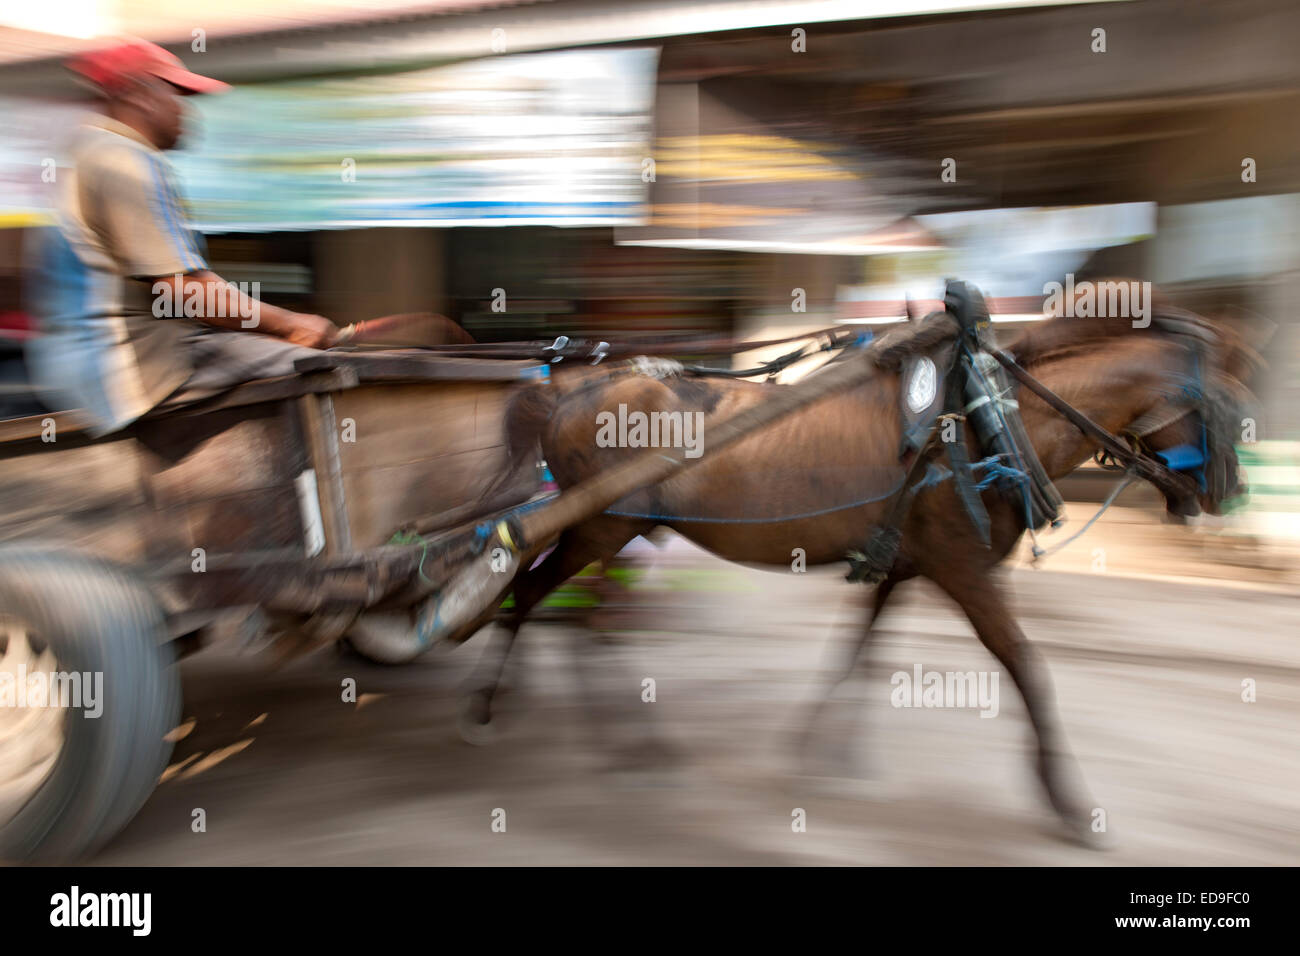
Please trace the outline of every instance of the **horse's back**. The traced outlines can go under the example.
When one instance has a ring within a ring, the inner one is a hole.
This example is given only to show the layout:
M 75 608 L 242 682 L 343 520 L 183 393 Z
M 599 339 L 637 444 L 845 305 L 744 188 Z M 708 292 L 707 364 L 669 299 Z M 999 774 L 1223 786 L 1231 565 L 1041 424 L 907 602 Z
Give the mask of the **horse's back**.
M 609 512 L 663 523 L 727 559 L 788 566 L 797 547 L 811 565 L 840 560 L 847 550 L 860 546 L 873 523 L 877 522 L 904 471 L 898 460 L 900 432 L 897 410 L 897 376 L 883 371 L 875 381 L 795 412 L 717 452 L 709 449 L 708 421 L 723 420 L 767 399 L 780 385 L 729 380 L 633 375 L 596 385 L 588 383 L 561 399 L 543 438 L 543 451 L 559 484 L 566 488 L 616 465 L 645 448 L 685 445 L 688 455 L 705 459 L 700 465 L 622 499 Z

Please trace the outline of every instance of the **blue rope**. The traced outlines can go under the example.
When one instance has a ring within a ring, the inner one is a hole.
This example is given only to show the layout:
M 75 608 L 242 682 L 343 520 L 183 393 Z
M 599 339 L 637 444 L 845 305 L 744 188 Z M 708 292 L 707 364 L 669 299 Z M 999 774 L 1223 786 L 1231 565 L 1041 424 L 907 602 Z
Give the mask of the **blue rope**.
M 893 488 L 881 495 L 867 498 L 847 504 L 834 506 L 809 512 L 781 517 L 743 518 L 680 516 L 607 510 L 603 513 L 612 516 L 635 518 L 665 522 L 671 521 L 684 522 L 731 524 L 757 524 L 786 522 L 821 516 L 827 514 L 859 507 L 890 498 L 902 488 L 906 478 L 905 474 Z M 919 487 L 924 487 L 931 479 L 929 474 Z
M 937 486 L 952 477 L 952 472 L 941 465 L 932 462 L 928 464 L 926 473 L 922 480 L 915 485 L 914 492 L 918 493 L 922 490 Z
M 1005 479 L 1020 482 L 1028 481 L 1028 476 L 1024 471 L 1002 463 L 1000 459 L 1003 455 L 993 455 L 971 465 L 972 469 L 984 469 L 986 474 L 976 485 L 977 491 L 984 491 L 1000 480 Z
M 550 503 L 558 494 L 553 493 L 523 504 L 511 509 L 509 513 L 514 515 L 523 514 L 531 511 Z

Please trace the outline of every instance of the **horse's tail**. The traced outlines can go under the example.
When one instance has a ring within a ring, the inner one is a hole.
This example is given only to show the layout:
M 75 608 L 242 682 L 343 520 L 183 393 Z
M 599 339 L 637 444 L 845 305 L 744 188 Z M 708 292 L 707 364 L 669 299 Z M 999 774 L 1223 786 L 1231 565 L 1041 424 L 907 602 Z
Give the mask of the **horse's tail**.
M 556 409 L 558 400 L 555 386 L 546 380 L 521 386 L 508 401 L 504 421 L 504 431 L 507 456 L 505 468 L 499 477 L 490 483 L 480 499 L 489 498 L 511 485 L 525 474 L 527 469 L 536 467 L 538 448 L 545 427 Z

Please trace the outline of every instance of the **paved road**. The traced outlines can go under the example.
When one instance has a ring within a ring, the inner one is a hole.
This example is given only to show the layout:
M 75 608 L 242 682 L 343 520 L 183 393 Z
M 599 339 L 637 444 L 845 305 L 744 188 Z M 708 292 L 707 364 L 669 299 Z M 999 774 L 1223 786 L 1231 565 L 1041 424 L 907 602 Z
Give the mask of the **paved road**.
M 1025 713 L 1016 694 L 1002 683 L 997 718 L 983 720 L 975 709 L 893 708 L 889 676 L 900 670 L 989 671 L 995 666 L 954 611 L 923 584 L 900 590 L 870 661 L 827 713 L 817 749 L 800 754 L 791 731 L 857 625 L 859 592 L 831 573 L 777 574 L 727 565 L 676 542 L 650 571 L 640 629 L 599 644 L 582 628 L 538 624 L 526 633 L 494 746 L 469 748 L 453 732 L 457 693 L 484 640 L 393 670 L 323 652 L 273 672 L 255 657 L 215 648 L 185 661 L 186 727 L 166 777 L 141 815 L 97 860 L 114 864 L 1294 864 L 1300 861 L 1300 764 L 1295 760 L 1300 708 L 1300 597 L 1279 591 L 1090 574 L 1012 570 L 1008 576 L 1025 629 L 1048 657 L 1064 722 L 1097 806 L 1105 809 L 1113 850 L 1092 852 L 1061 841 L 1029 770 Z M 837 748 L 856 766 L 846 779 L 823 772 Z M 340 684 L 348 676 L 359 683 L 360 703 L 341 703 Z M 641 702 L 643 679 L 654 678 L 656 702 Z M 195 807 L 206 812 L 206 833 L 190 829 Z M 1241 701 L 1244 679 L 1255 680 L 1257 702 Z M 806 811 L 806 833 L 791 830 L 796 807 Z M 493 810 L 505 810 L 506 832 L 492 832 Z

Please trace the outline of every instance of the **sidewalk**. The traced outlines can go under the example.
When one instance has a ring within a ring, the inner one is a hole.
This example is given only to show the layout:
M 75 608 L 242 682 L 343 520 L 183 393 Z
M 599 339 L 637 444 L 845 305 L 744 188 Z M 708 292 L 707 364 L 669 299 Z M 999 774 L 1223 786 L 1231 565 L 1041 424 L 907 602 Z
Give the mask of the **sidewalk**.
M 1039 570 L 1062 572 L 1093 573 L 1162 580 L 1207 579 L 1228 586 L 1291 591 L 1300 590 L 1300 543 L 1284 538 L 1268 538 L 1249 532 L 1250 524 L 1242 519 L 1201 516 L 1185 526 L 1166 522 L 1151 510 L 1113 507 L 1086 533 L 1060 552 L 1039 560 Z M 1093 503 L 1067 503 L 1068 522 L 1061 529 L 1039 535 L 1039 544 L 1049 550 L 1082 527 L 1100 507 Z M 1028 535 L 1007 563 L 1019 567 L 1033 564 Z

